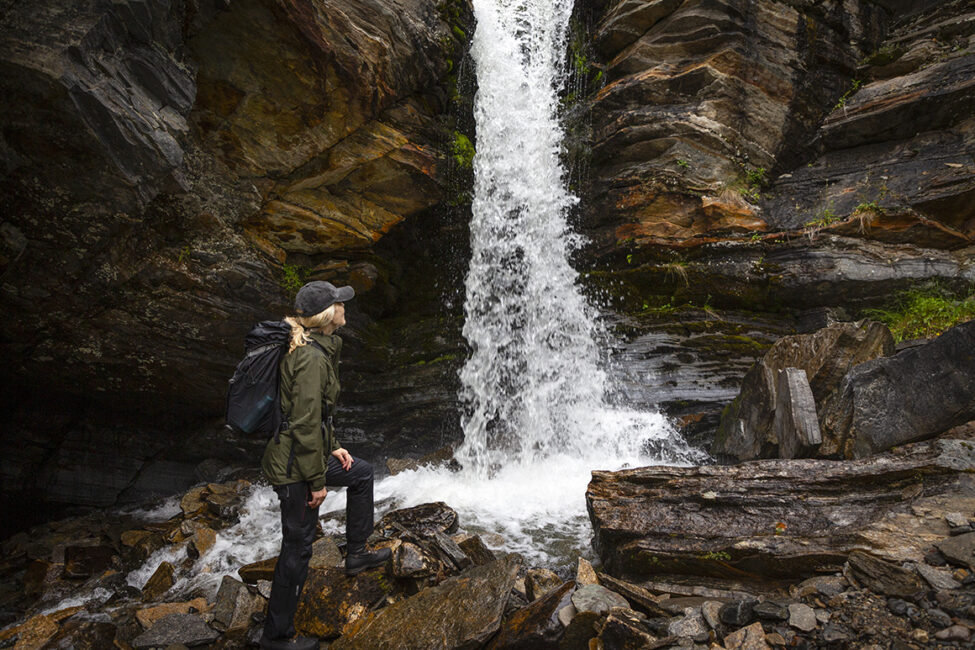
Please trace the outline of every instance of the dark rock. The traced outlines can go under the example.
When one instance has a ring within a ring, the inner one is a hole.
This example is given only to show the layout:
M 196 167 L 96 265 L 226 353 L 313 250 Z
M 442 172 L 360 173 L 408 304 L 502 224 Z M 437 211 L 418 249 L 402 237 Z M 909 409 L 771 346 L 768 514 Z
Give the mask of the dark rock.
M 363 618 L 369 610 L 382 604 L 389 595 L 396 595 L 396 587 L 385 577 L 383 568 L 367 570 L 353 576 L 346 576 L 343 568 L 310 569 L 301 595 L 294 621 L 295 628 L 302 634 L 330 639 L 353 632 L 363 623 Z
M 428 557 L 420 547 L 409 542 L 403 542 L 394 550 L 393 563 L 393 574 L 397 577 L 425 577 L 435 574 L 439 565 L 435 559 Z
M 609 612 L 599 632 L 598 636 L 603 648 L 615 648 L 621 650 L 638 650 L 650 646 L 658 640 L 649 630 L 645 623 L 645 618 L 633 610 L 621 608 L 613 608 Z
M 579 613 L 588 612 L 604 615 L 613 607 L 629 608 L 629 604 L 624 597 L 600 585 L 584 585 L 577 588 L 572 595 L 572 603 Z
M 151 629 L 133 639 L 131 643 L 136 648 L 147 648 L 166 647 L 179 644 L 187 646 L 203 645 L 215 641 L 219 636 L 218 632 L 206 624 L 202 618 L 195 614 L 170 614 L 157 621 Z
M 559 620 L 558 614 L 561 609 L 570 603 L 571 593 L 575 586 L 573 582 L 567 582 L 539 597 L 529 604 L 513 612 L 506 617 L 498 633 L 487 647 L 491 649 L 513 649 L 556 648 L 563 632 L 563 626 Z
M 857 323 L 835 323 L 814 333 L 784 337 L 775 343 L 762 359 L 749 370 L 743 381 L 740 394 L 724 414 L 711 453 L 730 456 L 743 460 L 781 455 L 775 433 L 775 416 L 778 399 L 778 373 L 788 368 L 804 371 L 815 403 L 810 406 L 804 389 L 797 385 L 796 389 L 802 391 L 802 412 L 805 422 L 810 410 L 821 409 L 831 401 L 843 378 L 855 365 L 891 354 L 894 349 L 893 339 L 887 327 L 878 322 L 862 321 Z M 816 437 L 811 424 L 807 422 L 802 429 L 807 448 L 816 444 L 810 441 Z M 780 415 L 780 427 L 787 423 Z
M 905 616 L 910 606 L 909 603 L 897 598 L 888 598 L 887 603 L 888 609 L 894 614 L 900 616 Z
M 434 530 L 432 534 L 432 541 L 445 559 L 447 565 L 453 565 L 458 571 L 462 571 L 467 568 L 473 565 L 472 561 L 462 549 L 449 537 L 443 532 L 439 530 Z
M 923 563 L 914 565 L 917 571 L 931 587 L 938 590 L 957 589 L 963 585 L 954 579 L 948 570 L 935 568 L 929 566 Z
M 250 584 L 256 584 L 260 580 L 272 581 L 277 560 L 276 557 L 263 560 L 246 565 L 238 569 L 238 574 L 243 582 Z
M 155 601 L 162 597 L 174 584 L 175 567 L 170 562 L 162 562 L 153 574 L 142 588 L 143 601 Z
M 844 379 L 836 397 L 825 411 L 820 412 L 824 438 L 836 440 L 836 449 L 846 458 L 860 458 L 906 443 L 929 438 L 975 418 L 975 376 L 969 371 L 975 364 L 975 320 L 953 327 L 928 344 L 903 351 L 892 357 L 865 362 L 854 368 Z
M 48 643 L 46 647 L 55 648 L 70 648 L 74 650 L 101 650 L 115 646 L 117 628 L 115 624 L 107 621 L 90 621 L 70 619 L 62 623 L 57 633 Z
M 517 556 L 507 556 L 487 565 L 471 568 L 459 576 L 449 578 L 439 585 L 425 589 L 414 596 L 394 603 L 365 620 L 358 629 L 350 632 L 332 644 L 331 649 L 395 647 L 414 648 L 431 648 L 478 647 L 486 642 L 500 627 L 503 610 L 519 567 Z
M 939 551 L 935 550 L 924 555 L 924 562 L 932 566 L 939 567 L 944 566 L 948 563 L 944 556 Z
M 384 515 L 376 525 L 375 530 L 383 536 L 396 536 L 397 529 L 393 524 L 397 524 L 407 530 L 422 537 L 433 537 L 436 532 L 451 534 L 455 532 L 458 526 L 458 519 L 455 511 L 442 502 L 436 502 L 403 509 L 395 510 Z
M 639 610 L 652 617 L 668 616 L 670 614 L 660 606 L 649 591 L 637 585 L 600 573 L 598 577 L 599 583 L 618 594 L 622 595 L 635 609 Z
M 975 533 L 969 533 L 963 535 L 950 537 L 937 544 L 938 549 L 945 558 L 950 562 L 959 566 L 975 569 Z
M 719 611 L 719 617 L 722 622 L 733 627 L 741 627 L 747 625 L 753 621 L 756 615 L 754 609 L 757 601 L 749 600 L 740 600 L 724 604 Z
M 925 610 L 929 618 L 937 627 L 942 628 L 950 626 L 953 622 L 951 617 L 943 611 L 935 608 Z
M 794 596 L 801 598 L 809 595 L 818 594 L 827 598 L 831 598 L 841 593 L 847 588 L 848 584 L 846 580 L 841 576 L 816 576 L 801 582 Z
M 527 570 L 525 578 L 526 595 L 529 601 L 533 601 L 550 591 L 559 588 L 563 583 L 562 579 L 556 574 L 550 570 L 542 568 L 535 568 Z
M 851 572 L 856 580 L 874 592 L 888 596 L 904 598 L 911 597 L 923 590 L 924 586 L 914 573 L 901 567 L 868 554 L 855 550 L 848 559 Z
M 68 578 L 86 578 L 103 571 L 112 565 L 112 559 L 116 554 L 116 550 L 112 546 L 97 545 L 93 546 L 68 546 L 65 550 L 64 576 Z
M 966 627 L 962 625 L 954 625 L 938 632 L 934 635 L 937 639 L 945 641 L 968 641 L 971 635 L 970 630 Z
M 562 638 L 559 644 L 559 650 L 589 650 L 591 641 L 598 636 L 600 624 L 604 617 L 591 611 L 577 613 L 563 632 Z
M 258 593 L 252 593 L 245 584 L 229 576 L 224 576 L 218 591 L 212 613 L 213 617 L 212 622 L 213 627 L 222 632 L 246 627 L 250 624 L 252 615 L 258 612 L 262 612 L 268 602 Z
M 837 625 L 828 624 L 824 626 L 821 634 L 823 641 L 827 643 L 837 643 L 850 640 L 849 632 L 845 629 Z
M 758 461 L 737 466 L 651 467 L 610 472 L 594 471 L 587 492 L 587 505 L 595 533 L 594 543 L 608 573 L 637 578 L 662 574 L 686 574 L 736 578 L 741 570 L 769 578 L 806 577 L 813 573 L 838 571 L 849 553 L 859 547 L 856 538 L 869 538 L 875 553 L 897 560 L 921 557 L 929 546 L 922 540 L 944 524 L 920 513 L 928 506 L 935 512 L 956 510 L 975 493 L 975 486 L 966 473 L 975 467 L 975 451 L 964 441 L 942 439 L 900 447 L 885 454 L 846 463 L 821 460 L 780 460 Z M 965 535 L 942 542 L 966 541 Z
M 755 605 L 753 609 L 754 615 L 760 619 L 772 621 L 784 621 L 789 619 L 789 612 L 788 607 L 772 601 L 764 601 Z
M 312 548 L 312 556 L 309 561 L 309 567 L 314 568 L 325 568 L 337 566 L 343 563 L 344 559 L 342 553 L 334 539 L 330 537 L 323 537 L 313 542 Z
M 470 559 L 474 565 L 479 566 L 486 564 L 496 559 L 493 551 L 486 547 L 482 539 L 477 534 L 464 534 L 460 538 L 455 540 L 460 548 Z
M 793 368 L 786 368 L 778 373 L 775 409 L 773 424 L 773 432 L 779 443 L 779 458 L 787 458 L 814 457 L 822 441 L 817 418 L 816 405 L 804 370 Z

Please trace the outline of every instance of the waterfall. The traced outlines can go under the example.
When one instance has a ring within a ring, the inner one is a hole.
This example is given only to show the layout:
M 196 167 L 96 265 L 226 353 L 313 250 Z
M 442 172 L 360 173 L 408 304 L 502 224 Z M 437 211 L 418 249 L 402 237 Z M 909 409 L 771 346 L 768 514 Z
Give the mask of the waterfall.
M 567 216 L 577 199 L 567 190 L 560 152 L 563 135 L 558 98 L 566 78 L 564 55 L 572 0 L 474 0 L 476 27 L 471 50 L 478 81 L 475 112 L 477 150 L 474 160 L 475 182 L 471 229 L 472 258 L 466 282 L 465 335 L 473 354 L 461 371 L 464 441 L 457 454 L 466 471 L 485 479 L 502 467 L 518 464 L 529 468 L 554 457 L 598 460 L 599 466 L 636 461 L 652 447 L 673 452 L 655 460 L 679 461 L 690 452 L 671 428 L 657 414 L 621 411 L 608 405 L 609 379 L 600 362 L 600 348 L 608 339 L 600 329 L 600 310 L 582 295 L 568 257 L 582 241 L 568 227 Z

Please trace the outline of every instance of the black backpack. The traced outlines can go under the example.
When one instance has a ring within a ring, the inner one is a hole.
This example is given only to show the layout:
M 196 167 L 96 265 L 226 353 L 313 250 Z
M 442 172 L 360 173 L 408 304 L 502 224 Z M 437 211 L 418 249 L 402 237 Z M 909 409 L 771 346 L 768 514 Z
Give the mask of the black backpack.
M 228 428 L 248 435 L 261 434 L 268 436 L 276 435 L 281 428 L 283 418 L 279 393 L 279 369 L 281 360 L 287 351 L 291 327 L 283 321 L 261 321 L 245 337 L 245 356 L 238 364 L 228 386 L 226 419 Z

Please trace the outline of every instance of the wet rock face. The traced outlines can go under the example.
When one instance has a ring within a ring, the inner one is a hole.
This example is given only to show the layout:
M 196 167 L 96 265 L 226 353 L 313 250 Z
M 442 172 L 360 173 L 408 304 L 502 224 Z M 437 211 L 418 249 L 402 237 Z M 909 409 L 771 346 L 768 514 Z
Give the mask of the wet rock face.
M 458 25 L 469 17 L 464 2 L 441 11 L 426 2 L 363 0 L 337 6 L 312 0 L 179 3 L 161 0 L 144 3 L 61 3 L 44 1 L 4 11 L 0 47 L 3 174 L 0 183 L 5 198 L 0 229 L 0 304 L 7 321 L 0 351 L 5 389 L 5 437 L 28 441 L 11 467 L 4 466 L 5 485 L 28 487 L 31 478 L 98 413 L 112 413 L 106 421 L 127 424 L 125 439 L 139 449 L 118 459 L 121 466 L 102 473 L 98 457 L 91 461 L 94 494 L 83 503 L 111 503 L 137 482 L 148 458 L 166 456 L 175 442 L 158 434 L 191 427 L 221 415 L 227 378 L 240 354 L 242 337 L 252 323 L 289 311 L 282 264 L 313 277 L 355 286 L 358 296 L 349 317 L 351 338 L 365 338 L 378 320 L 426 286 L 391 287 L 402 273 L 396 251 L 375 256 L 375 245 L 392 227 L 436 206 L 443 196 L 449 104 L 445 89 L 452 60 L 464 56 Z M 453 344 L 445 339 L 427 346 L 435 359 Z M 436 306 L 412 315 L 415 324 L 438 311 Z M 156 493 L 184 489 L 192 480 L 162 487 Z M 88 450 L 108 448 L 100 441 L 83 441 Z M 57 420 L 53 428 L 37 421 L 38 416 Z M 346 386 L 356 400 L 355 379 Z M 105 423 L 94 423 L 96 439 Z
M 591 184 L 583 190 L 583 228 L 594 240 L 588 252 L 593 281 L 612 298 L 612 308 L 630 316 L 657 309 L 677 323 L 687 321 L 678 309 L 707 305 L 720 316 L 740 309 L 784 318 L 806 310 L 844 308 L 851 320 L 865 307 L 887 306 L 893 294 L 934 280 L 957 291 L 967 291 L 972 281 L 972 139 L 972 24 L 969 6 L 956 3 L 879 3 L 850 1 L 834 5 L 756 0 L 733 2 L 612 1 L 591 3 L 593 44 L 605 85 L 587 100 L 592 120 Z M 717 407 L 700 402 L 697 382 L 684 380 L 662 398 L 669 413 L 707 419 L 701 438 L 713 436 Z M 690 377 L 715 362 L 679 341 L 672 352 Z M 740 382 L 741 370 L 721 370 L 715 381 Z M 765 326 L 762 335 L 781 335 Z

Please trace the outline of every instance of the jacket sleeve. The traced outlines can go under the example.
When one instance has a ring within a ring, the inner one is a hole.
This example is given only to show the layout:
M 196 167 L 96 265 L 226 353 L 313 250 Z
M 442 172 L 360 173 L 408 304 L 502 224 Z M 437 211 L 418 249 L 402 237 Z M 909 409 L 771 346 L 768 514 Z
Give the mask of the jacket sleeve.
M 323 445 L 321 409 L 323 384 L 326 379 L 323 366 L 319 361 L 319 355 L 296 350 L 300 355 L 295 364 L 295 380 L 293 388 L 290 428 L 294 449 L 294 474 L 297 480 L 308 481 L 312 490 L 316 491 L 324 487 L 326 468 Z

